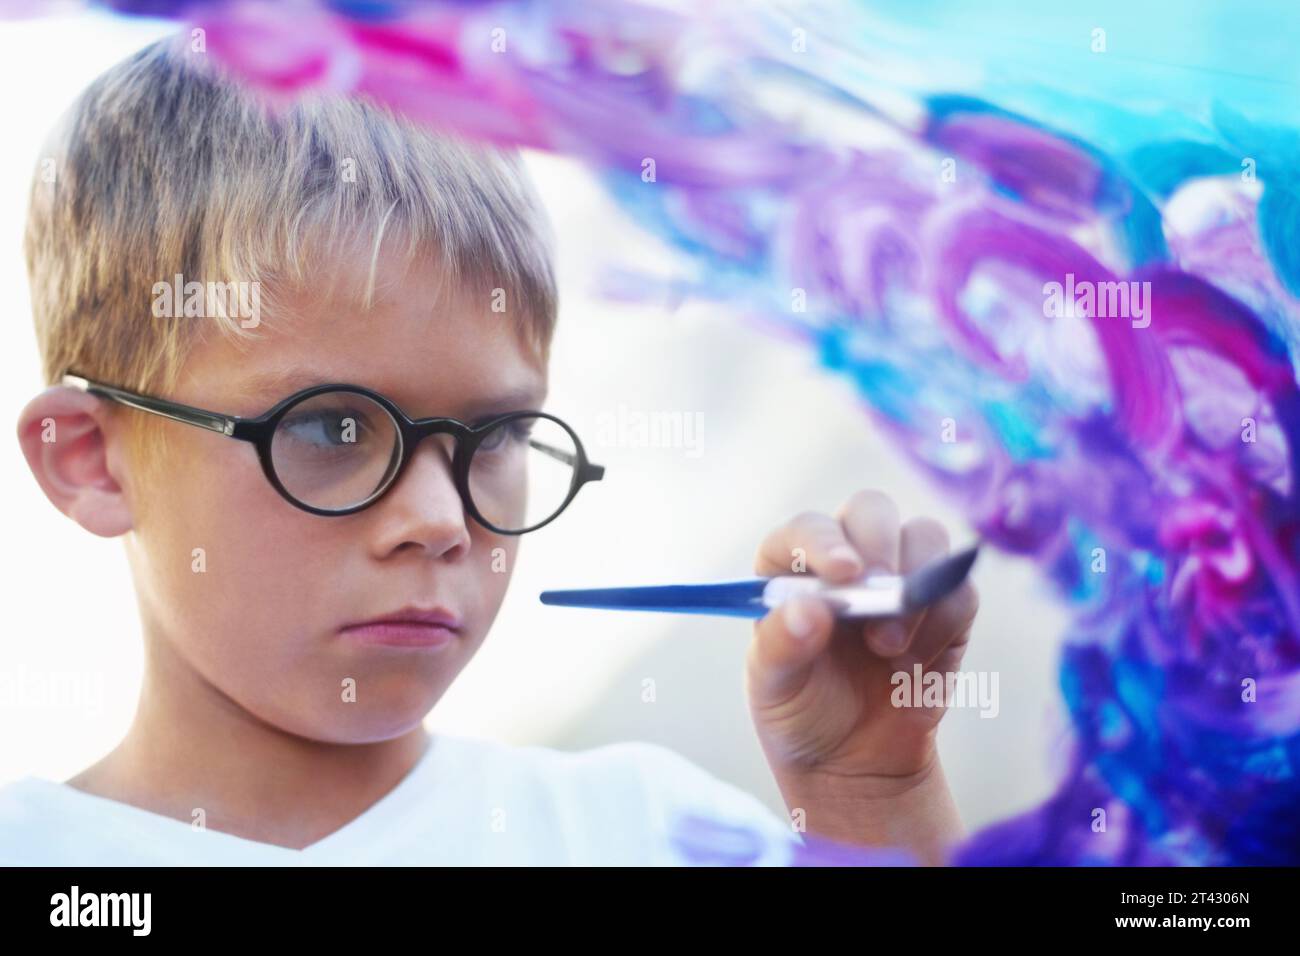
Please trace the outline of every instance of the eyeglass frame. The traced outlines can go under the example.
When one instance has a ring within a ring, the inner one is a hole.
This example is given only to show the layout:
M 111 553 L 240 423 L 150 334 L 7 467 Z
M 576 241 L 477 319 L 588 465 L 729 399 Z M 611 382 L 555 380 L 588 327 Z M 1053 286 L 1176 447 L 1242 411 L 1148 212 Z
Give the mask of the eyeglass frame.
M 590 461 L 578 436 L 568 424 L 550 413 L 534 410 L 508 412 L 476 426 L 448 417 L 412 419 L 389 398 L 371 389 L 347 383 L 330 383 L 311 386 L 289 395 L 258 416 L 249 418 L 219 413 L 109 385 L 69 371 L 61 377 L 61 384 L 137 409 L 254 444 L 264 473 L 279 495 L 300 510 L 330 518 L 353 514 L 373 505 L 397 484 L 420 442 L 429 435 L 447 433 L 454 437 L 452 468 L 453 481 L 468 515 L 493 533 L 516 536 L 540 529 L 564 512 L 584 484 L 602 479 L 605 468 Z M 327 392 L 350 392 L 372 400 L 386 411 L 395 423 L 401 454 L 388 479 L 360 503 L 344 509 L 319 509 L 297 499 L 286 489 L 275 472 L 272 460 L 272 442 L 277 426 L 286 413 L 301 402 Z M 486 520 L 478 510 L 469 491 L 469 466 L 475 451 L 490 432 L 502 424 L 523 417 L 548 419 L 562 427 L 574 442 L 576 457 L 558 448 L 543 451 L 572 466 L 574 475 L 565 499 L 551 516 L 535 525 L 516 531 L 503 530 Z

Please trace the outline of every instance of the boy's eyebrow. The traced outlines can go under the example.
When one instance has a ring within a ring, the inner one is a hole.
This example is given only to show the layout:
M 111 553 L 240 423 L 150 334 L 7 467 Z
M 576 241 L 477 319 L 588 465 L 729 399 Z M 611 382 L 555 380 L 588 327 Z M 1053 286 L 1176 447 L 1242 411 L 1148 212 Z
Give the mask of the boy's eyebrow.
M 249 394 L 260 395 L 267 393 L 264 397 L 271 398 L 276 401 L 296 392 L 320 384 L 326 384 L 327 380 L 316 374 L 303 370 L 273 370 L 253 374 L 244 381 L 242 390 Z
M 462 405 L 462 417 L 467 419 L 480 417 L 485 415 L 520 410 L 539 410 L 544 403 L 546 395 L 546 388 L 520 387 L 491 397 L 469 402 Z
M 489 414 L 528 409 L 539 410 L 545 399 L 547 390 L 545 385 L 523 385 L 489 396 L 457 403 L 457 410 L 439 410 L 438 414 L 452 416 L 457 413 L 466 418 L 475 418 Z M 296 392 L 322 384 L 345 382 L 346 379 L 328 378 L 304 369 L 253 373 L 243 382 L 243 391 L 248 394 L 260 395 L 269 401 L 278 401 Z M 410 409 L 403 409 L 414 417 L 425 417 Z M 365 385 L 361 382 L 349 382 L 350 384 Z M 383 389 L 372 389 L 382 393 Z

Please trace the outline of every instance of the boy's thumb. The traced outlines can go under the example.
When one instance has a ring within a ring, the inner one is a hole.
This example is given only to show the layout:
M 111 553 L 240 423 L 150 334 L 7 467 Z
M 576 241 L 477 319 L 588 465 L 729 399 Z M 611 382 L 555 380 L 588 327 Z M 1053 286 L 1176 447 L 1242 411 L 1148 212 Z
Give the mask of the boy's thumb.
M 826 603 L 816 597 L 800 596 L 786 601 L 757 622 L 748 657 L 748 684 L 751 696 L 756 696 L 758 703 L 782 697 L 801 683 L 813 661 L 825 648 L 833 631 L 834 617 Z

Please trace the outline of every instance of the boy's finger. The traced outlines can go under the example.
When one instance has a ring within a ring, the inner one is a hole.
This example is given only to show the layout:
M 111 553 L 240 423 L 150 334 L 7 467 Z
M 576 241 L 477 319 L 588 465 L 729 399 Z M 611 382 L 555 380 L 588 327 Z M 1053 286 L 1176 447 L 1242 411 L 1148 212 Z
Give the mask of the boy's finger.
M 900 540 L 900 517 L 896 506 L 888 496 L 878 491 L 863 490 L 854 493 L 839 511 L 838 518 L 844 534 L 861 557 L 867 570 L 894 573 L 898 568 Z
M 951 646 L 965 642 L 978 611 L 979 597 L 974 585 L 968 580 L 952 593 L 928 609 L 913 641 L 907 652 L 928 667 Z
M 950 549 L 949 535 L 943 525 L 931 518 L 917 518 L 909 521 L 902 527 L 900 535 L 900 573 L 906 574 L 947 555 Z
M 899 566 L 901 538 L 900 515 L 891 498 L 881 492 L 870 490 L 862 490 L 855 493 L 841 508 L 838 516 L 846 535 L 862 557 L 867 573 L 897 573 Z M 882 647 L 906 645 L 906 633 L 901 620 L 869 621 L 863 626 L 862 633 L 866 646 L 880 654 Z
M 813 662 L 827 646 L 834 628 L 834 618 L 829 607 L 817 598 L 804 596 L 787 601 L 756 622 L 754 638 L 750 646 L 747 660 L 748 684 L 751 702 L 760 705 L 781 700 L 798 691 L 806 679 Z
M 930 518 L 919 518 L 908 521 L 900 531 L 899 556 L 899 573 L 905 575 L 948 554 L 950 545 L 948 534 L 942 525 Z M 864 638 L 872 651 L 883 657 L 892 657 L 904 652 L 912 645 L 927 616 L 924 610 L 900 619 L 871 624 L 865 631 Z
M 773 531 L 760 546 L 754 569 L 757 574 L 767 576 L 800 573 L 799 569 L 834 583 L 842 583 L 852 580 L 863 572 L 862 560 L 847 538 L 840 523 L 828 515 L 815 512 L 805 512 Z

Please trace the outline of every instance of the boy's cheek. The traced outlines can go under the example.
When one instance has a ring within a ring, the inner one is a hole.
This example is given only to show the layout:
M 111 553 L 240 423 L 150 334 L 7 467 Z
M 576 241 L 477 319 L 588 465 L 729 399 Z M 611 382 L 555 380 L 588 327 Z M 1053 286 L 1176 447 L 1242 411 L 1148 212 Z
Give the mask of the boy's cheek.
M 161 506 L 150 509 L 148 524 L 138 529 L 133 545 L 138 554 L 137 571 L 148 579 L 139 583 L 168 617 L 182 617 L 188 622 L 219 619 L 229 612 L 254 622 L 270 608 L 290 606 L 304 591 L 300 584 L 322 558 L 303 528 L 288 527 L 297 516 L 281 509 L 240 471 L 256 471 L 256 461 L 246 469 L 221 469 L 209 458 L 210 474 L 174 470 L 149 493 L 163 496 Z M 265 483 L 259 472 L 251 476 Z

